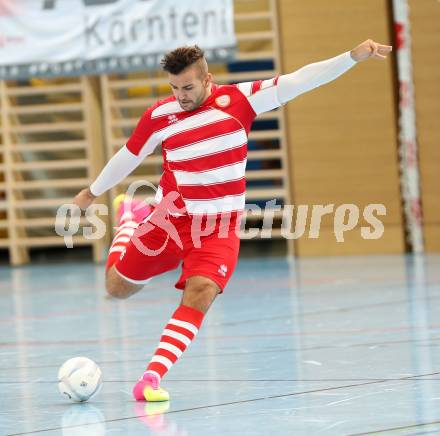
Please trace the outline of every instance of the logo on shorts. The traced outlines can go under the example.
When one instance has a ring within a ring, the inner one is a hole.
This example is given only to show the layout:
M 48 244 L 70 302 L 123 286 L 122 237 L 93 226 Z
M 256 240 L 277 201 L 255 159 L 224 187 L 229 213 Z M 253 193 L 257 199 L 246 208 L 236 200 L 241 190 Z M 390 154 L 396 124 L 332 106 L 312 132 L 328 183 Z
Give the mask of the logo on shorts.
M 230 103 L 230 96 L 225 94 L 226 95 L 222 95 L 218 97 L 217 97 L 215 101 L 218 106 L 223 107 L 227 107 Z
M 226 276 L 228 269 L 226 265 L 222 264 L 219 268 L 218 271 L 219 275 L 223 276 L 221 277 L 226 277 Z

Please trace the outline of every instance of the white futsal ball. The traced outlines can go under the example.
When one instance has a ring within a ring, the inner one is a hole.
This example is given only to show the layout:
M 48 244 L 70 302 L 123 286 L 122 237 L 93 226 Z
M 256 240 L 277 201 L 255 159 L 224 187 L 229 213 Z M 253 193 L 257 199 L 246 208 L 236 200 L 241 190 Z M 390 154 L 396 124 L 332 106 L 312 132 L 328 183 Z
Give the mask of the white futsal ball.
M 84 402 L 88 400 L 98 392 L 102 384 L 102 374 L 100 369 L 94 361 L 85 357 L 76 357 L 66 361 L 61 367 L 58 372 L 58 386 L 61 393 L 74 402 Z

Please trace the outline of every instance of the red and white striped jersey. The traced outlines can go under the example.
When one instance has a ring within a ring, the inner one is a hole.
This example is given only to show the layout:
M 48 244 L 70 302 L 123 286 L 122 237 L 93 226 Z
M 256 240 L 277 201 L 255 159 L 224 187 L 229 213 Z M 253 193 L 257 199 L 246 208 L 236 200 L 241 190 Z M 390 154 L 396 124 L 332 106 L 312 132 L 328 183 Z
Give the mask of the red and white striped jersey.
M 173 96 L 157 102 L 144 113 L 126 145 L 129 151 L 137 156 L 148 156 L 160 143 L 164 160 L 163 173 L 156 198 L 158 202 L 172 190 L 179 193 L 175 206 L 191 215 L 213 214 L 225 212 L 242 211 L 245 205 L 245 175 L 248 135 L 253 121 L 258 113 L 258 94 L 264 95 L 263 90 L 276 85 L 277 78 L 268 80 L 242 83 L 236 85 L 212 86 L 212 93 L 200 107 L 193 111 L 184 111 Z M 281 105 L 276 100 L 270 108 Z

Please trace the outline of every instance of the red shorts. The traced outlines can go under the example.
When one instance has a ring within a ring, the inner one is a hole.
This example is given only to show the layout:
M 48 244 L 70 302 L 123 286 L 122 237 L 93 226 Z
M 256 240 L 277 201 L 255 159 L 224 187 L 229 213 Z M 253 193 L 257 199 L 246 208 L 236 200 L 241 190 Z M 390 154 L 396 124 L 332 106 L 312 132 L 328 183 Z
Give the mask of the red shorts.
M 239 251 L 240 239 L 236 234 L 237 218 L 231 218 L 229 222 L 215 218 L 206 218 L 202 220 L 187 216 L 172 217 L 168 215 L 166 223 L 162 220 L 160 225 L 155 224 L 152 218 L 154 212 L 138 227 L 120 258 L 115 264 L 115 268 L 120 275 L 131 283 L 143 284 L 153 277 L 176 268 L 182 263 L 182 273 L 174 287 L 184 290 L 186 281 L 190 276 L 204 276 L 214 281 L 219 287 L 222 293 L 236 266 Z

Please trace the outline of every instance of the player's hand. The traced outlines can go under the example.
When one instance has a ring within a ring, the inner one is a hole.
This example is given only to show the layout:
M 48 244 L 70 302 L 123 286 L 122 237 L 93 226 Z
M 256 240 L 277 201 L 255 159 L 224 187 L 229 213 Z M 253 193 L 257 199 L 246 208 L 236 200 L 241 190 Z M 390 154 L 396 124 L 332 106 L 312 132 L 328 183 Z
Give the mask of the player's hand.
M 392 51 L 392 46 L 384 45 L 378 43 L 370 39 L 368 39 L 353 49 L 350 53 L 352 58 L 357 62 L 364 61 L 370 58 L 378 59 L 382 60 L 386 59 L 387 55 Z
M 82 210 L 86 210 L 93 202 L 96 198 L 91 192 L 89 187 L 81 191 L 77 194 L 73 200 L 73 204 L 79 206 Z

